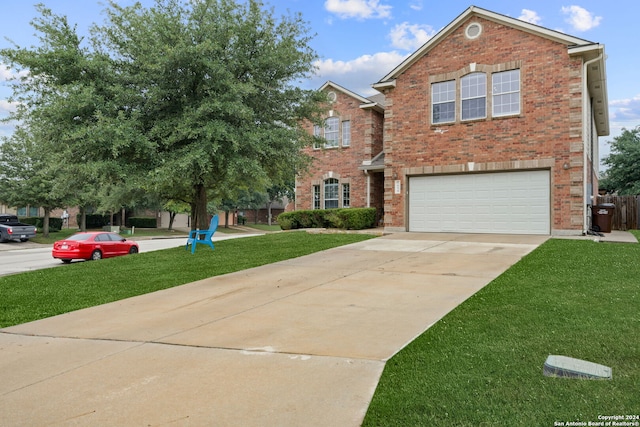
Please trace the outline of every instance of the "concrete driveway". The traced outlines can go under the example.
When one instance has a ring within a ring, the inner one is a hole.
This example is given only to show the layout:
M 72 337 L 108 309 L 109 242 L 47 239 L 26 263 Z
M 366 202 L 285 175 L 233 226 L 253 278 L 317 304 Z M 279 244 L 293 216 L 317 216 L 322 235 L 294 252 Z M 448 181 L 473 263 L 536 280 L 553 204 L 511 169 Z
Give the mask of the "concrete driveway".
M 544 236 L 520 236 L 399 233 L 274 264 L 204 280 L 179 287 L 0 330 L 0 424 L 14 426 L 53 425 L 244 426 L 360 426 L 386 361 L 438 320 L 548 238 Z

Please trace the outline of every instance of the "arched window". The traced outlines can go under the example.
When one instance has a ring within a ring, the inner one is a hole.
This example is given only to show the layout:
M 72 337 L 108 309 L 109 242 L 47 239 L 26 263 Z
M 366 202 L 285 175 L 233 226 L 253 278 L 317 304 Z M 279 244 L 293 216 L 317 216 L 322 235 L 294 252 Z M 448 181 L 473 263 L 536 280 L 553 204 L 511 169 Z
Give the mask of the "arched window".
M 339 208 L 339 180 L 331 178 L 324 181 L 324 209 Z

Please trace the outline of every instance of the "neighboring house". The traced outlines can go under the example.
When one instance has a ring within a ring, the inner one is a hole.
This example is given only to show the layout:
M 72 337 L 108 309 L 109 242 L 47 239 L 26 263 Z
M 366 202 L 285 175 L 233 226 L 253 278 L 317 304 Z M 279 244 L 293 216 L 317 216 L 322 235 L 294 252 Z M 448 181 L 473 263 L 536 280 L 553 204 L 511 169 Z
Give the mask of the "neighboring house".
M 296 180 L 296 190 L 295 209 L 320 209 L 354 207 L 377 207 L 381 219 L 384 209 L 383 191 L 384 185 L 383 140 L 384 98 L 381 94 L 367 99 L 332 82 L 328 82 L 319 89 L 326 92 L 331 102 L 324 128 L 317 126 L 309 125 L 309 131 L 324 138 L 324 143 L 306 149 L 307 153 L 312 155 L 314 159 L 310 172 L 298 176 Z
M 20 217 L 33 217 L 40 216 L 41 212 L 40 208 L 34 206 L 18 207 L 10 207 L 4 204 L 0 204 L 0 213 L 7 213 L 14 214 Z
M 362 142 L 368 151 L 339 148 L 314 151 L 316 159 L 314 181 L 300 180 L 297 187 L 298 208 L 324 208 L 332 206 L 308 203 L 319 185 L 321 193 L 331 178 L 361 182 L 381 169 L 384 174 L 384 195 L 375 194 L 381 186 L 350 188 L 351 206 L 366 206 L 364 195 L 371 191 L 371 200 L 384 200 L 384 227 L 390 231 L 508 233 L 531 234 L 584 234 L 590 229 L 590 207 L 598 192 L 598 137 L 609 134 L 604 46 L 476 7 L 470 7 L 372 87 L 384 94 L 384 126 L 383 169 L 373 165 L 377 151 L 375 142 Z M 335 89 L 337 96 L 335 112 L 341 120 L 348 98 L 366 105 L 365 100 L 329 82 L 321 90 Z M 358 129 L 352 124 L 351 142 L 367 139 L 373 132 L 365 126 Z
M 15 214 L 16 214 L 16 209 L 14 208 L 8 207 L 8 206 L 4 204 L 0 204 L 0 214 L 8 213 Z

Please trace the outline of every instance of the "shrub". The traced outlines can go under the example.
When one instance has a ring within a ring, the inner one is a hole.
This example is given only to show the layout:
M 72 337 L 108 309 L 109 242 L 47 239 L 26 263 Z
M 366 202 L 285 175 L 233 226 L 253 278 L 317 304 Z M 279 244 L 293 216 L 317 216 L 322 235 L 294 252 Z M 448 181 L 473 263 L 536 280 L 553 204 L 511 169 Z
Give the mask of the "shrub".
M 284 230 L 303 228 L 336 228 L 357 230 L 376 227 L 376 208 L 343 208 L 343 209 L 311 210 L 301 210 L 283 213 L 278 216 L 277 221 L 281 228 Z
M 40 229 L 42 228 L 43 221 L 43 217 L 22 217 L 24 218 L 19 218 L 19 221 L 25 224 L 33 225 Z
M 338 210 L 327 210 L 324 216 L 325 221 L 329 226 L 331 228 L 336 228 L 343 229 L 347 228 L 343 219 Z
M 292 227 L 293 223 L 292 215 L 288 215 L 291 213 L 282 213 L 277 217 L 277 221 L 280 226 L 282 230 L 290 230 L 294 227 Z
M 25 224 L 34 225 L 38 230 L 42 230 L 44 225 L 44 217 L 27 217 L 19 220 Z M 52 232 L 60 231 L 64 221 L 60 218 L 49 217 L 49 231 Z
M 376 223 L 376 208 L 351 208 L 349 209 L 340 209 L 337 213 L 341 224 L 339 228 L 352 229 L 356 230 L 375 227 Z
M 155 217 L 131 217 L 127 219 L 127 227 L 150 228 L 157 228 L 157 222 Z
M 62 229 L 63 225 L 64 222 L 62 218 L 51 218 L 50 216 L 49 221 L 49 231 L 59 231 Z M 43 221 L 44 223 L 44 218 Z
M 87 229 L 101 228 L 109 224 L 110 216 L 106 215 L 96 214 L 86 214 L 86 225 Z M 79 213 L 77 216 L 77 224 L 81 224 L 81 219 L 82 217 Z

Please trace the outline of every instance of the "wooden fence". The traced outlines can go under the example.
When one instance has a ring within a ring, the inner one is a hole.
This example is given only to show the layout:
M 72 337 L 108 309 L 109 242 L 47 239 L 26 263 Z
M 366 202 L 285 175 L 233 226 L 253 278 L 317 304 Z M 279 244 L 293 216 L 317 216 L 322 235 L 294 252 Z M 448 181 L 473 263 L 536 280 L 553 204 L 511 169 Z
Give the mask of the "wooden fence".
M 640 229 L 640 219 L 639 215 L 640 211 L 640 196 L 610 196 L 598 196 L 598 204 L 609 203 L 613 203 L 616 208 L 615 208 L 612 220 L 612 229 L 625 231 L 631 229 Z

